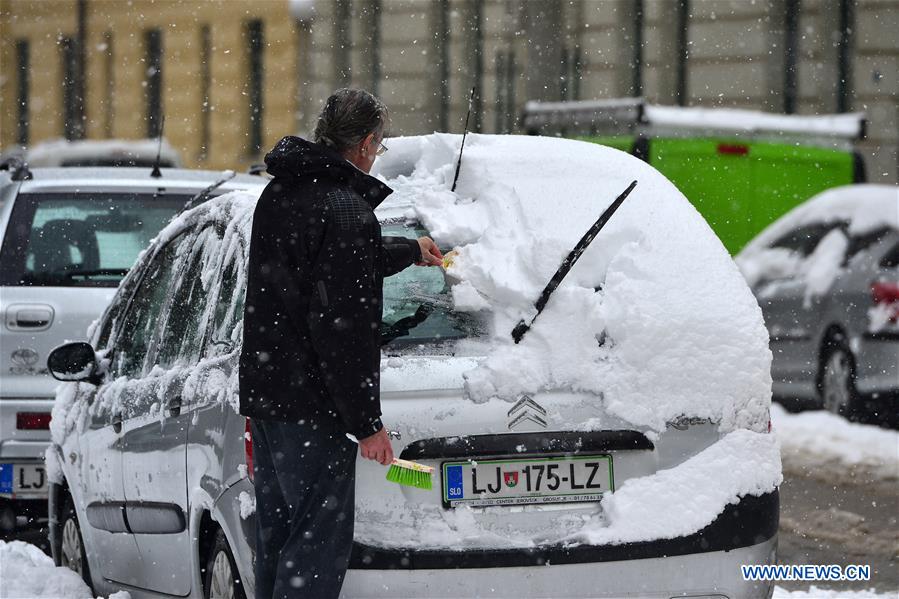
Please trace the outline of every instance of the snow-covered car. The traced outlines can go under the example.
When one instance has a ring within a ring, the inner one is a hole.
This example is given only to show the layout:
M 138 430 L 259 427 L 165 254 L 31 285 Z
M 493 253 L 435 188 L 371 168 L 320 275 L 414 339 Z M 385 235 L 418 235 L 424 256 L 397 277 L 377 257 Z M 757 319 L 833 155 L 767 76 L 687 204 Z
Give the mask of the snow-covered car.
M 386 468 L 368 460 L 357 463 L 355 546 L 343 592 L 346 597 L 572 596 L 585 597 L 767 597 L 771 586 L 742 579 L 740 565 L 774 562 L 781 474 L 778 446 L 770 433 L 770 354 L 760 309 L 725 249 L 681 193 L 652 167 L 622 152 L 584 142 L 536 137 L 469 135 L 456 191 L 450 191 L 461 136 L 437 134 L 389 140 L 390 152 L 375 163 L 375 172 L 396 190 L 377 211 L 384 234 L 416 237 L 427 231 L 453 256 L 446 269 L 411 268 L 385 281 L 381 403 L 396 455 L 435 467 L 432 490 L 404 487 L 385 481 Z M 60 346 L 50 358 L 50 368 L 62 381 L 53 413 L 50 477 L 51 546 L 56 561 L 80 572 L 99 594 L 127 588 L 133 595 L 253 596 L 254 512 L 250 427 L 237 412 L 237 374 L 249 234 L 257 195 L 235 192 L 183 214 L 163 231 L 126 278 L 88 341 Z M 590 225 L 634 179 L 638 185 L 577 263 L 518 344 L 509 334 L 521 318 L 531 319 L 539 292 Z
M 157 163 L 164 168 L 177 168 L 181 166 L 181 159 L 179 154 L 167 140 L 149 139 L 126 140 L 122 139 L 88 140 L 71 141 L 63 139 L 58 139 L 38 143 L 24 152 L 24 159 L 30 167 L 145 167 L 150 168 Z
M 44 468 L 44 454 L 50 440 L 49 421 L 56 383 L 44 367 L 51 349 L 67 340 L 83 338 L 88 326 L 102 314 L 120 282 L 141 251 L 191 198 L 224 176 L 221 172 L 163 169 L 161 178 L 151 177 L 151 168 L 85 168 L 33 169 L 11 163 L 0 174 L 0 309 L 4 321 L 0 328 L 0 504 L 4 527 L 14 526 L 16 514 L 26 511 L 45 513 L 48 486 Z M 261 188 L 266 180 L 242 174 L 223 184 L 214 194 L 237 189 Z
M 872 398 L 877 411 L 899 392 L 899 218 L 899 186 L 866 184 L 838 187 L 820 194 L 794 209 L 764 230 L 735 259 L 759 301 L 770 336 L 774 396 L 792 408 L 819 407 L 844 415 L 872 416 L 866 406 Z M 887 419 L 895 415 L 895 408 L 886 408 L 893 414 L 880 414 Z

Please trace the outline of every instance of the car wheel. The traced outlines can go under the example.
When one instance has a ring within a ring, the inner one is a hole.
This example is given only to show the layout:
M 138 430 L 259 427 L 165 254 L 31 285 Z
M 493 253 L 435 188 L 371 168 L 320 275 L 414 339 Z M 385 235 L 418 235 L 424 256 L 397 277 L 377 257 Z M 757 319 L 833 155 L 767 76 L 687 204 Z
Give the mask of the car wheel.
M 206 577 L 204 587 L 204 595 L 206 599 L 246 599 L 233 556 L 222 529 L 217 529 L 213 544 L 206 567 Z
M 855 361 L 849 349 L 841 339 L 830 343 L 823 357 L 820 388 L 822 407 L 830 412 L 846 416 L 853 416 L 857 408 L 857 391 L 855 387 Z
M 67 499 L 64 506 L 61 521 L 61 566 L 66 567 L 80 575 L 88 587 L 92 588 L 91 578 L 82 536 L 75 509 L 71 499 Z

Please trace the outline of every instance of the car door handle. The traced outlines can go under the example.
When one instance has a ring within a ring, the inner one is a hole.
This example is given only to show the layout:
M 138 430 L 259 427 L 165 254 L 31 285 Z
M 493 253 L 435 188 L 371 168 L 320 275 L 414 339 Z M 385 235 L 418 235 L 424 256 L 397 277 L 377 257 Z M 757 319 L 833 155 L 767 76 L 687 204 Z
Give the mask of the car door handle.
M 182 404 L 182 399 L 181 395 L 177 395 L 177 396 L 170 400 L 166 406 L 169 413 L 168 416 L 172 417 L 176 417 L 180 415 Z
M 118 413 L 114 415 L 112 422 L 113 429 L 115 433 L 120 433 L 122 429 L 122 423 L 123 421 L 121 413 Z

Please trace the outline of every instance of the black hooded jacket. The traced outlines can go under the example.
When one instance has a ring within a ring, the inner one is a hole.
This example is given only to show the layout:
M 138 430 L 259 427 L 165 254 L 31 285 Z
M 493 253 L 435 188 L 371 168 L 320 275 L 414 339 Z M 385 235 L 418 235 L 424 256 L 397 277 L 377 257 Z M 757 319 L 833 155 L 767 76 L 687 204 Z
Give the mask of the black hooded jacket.
M 380 339 L 383 279 L 420 260 L 421 254 L 417 240 L 381 236 L 381 229 L 373 211 L 393 190 L 355 167 L 333 150 L 290 135 L 282 139 L 265 158 L 268 172 L 274 176 L 259 198 L 253 218 L 240 362 L 240 414 L 258 419 L 296 422 L 338 418 L 346 431 L 362 439 L 381 429 L 379 387 Z

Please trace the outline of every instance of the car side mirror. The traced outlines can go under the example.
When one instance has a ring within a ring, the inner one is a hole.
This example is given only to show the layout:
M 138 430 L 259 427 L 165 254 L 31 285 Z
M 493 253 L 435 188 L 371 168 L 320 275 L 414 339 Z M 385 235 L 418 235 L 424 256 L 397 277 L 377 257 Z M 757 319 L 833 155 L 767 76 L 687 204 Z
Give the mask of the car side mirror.
M 79 382 L 84 381 L 91 382 L 95 381 L 98 362 L 93 348 L 90 344 L 83 342 L 74 342 L 65 344 L 56 348 L 49 354 L 47 362 L 49 372 L 57 380 L 68 382 Z

